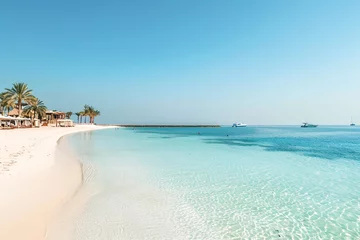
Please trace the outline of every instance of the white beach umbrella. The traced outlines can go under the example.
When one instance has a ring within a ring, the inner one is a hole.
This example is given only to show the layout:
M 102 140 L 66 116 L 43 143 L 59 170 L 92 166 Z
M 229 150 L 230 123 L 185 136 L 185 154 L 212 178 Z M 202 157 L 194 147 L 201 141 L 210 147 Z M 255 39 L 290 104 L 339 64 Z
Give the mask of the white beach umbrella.
M 8 116 L 2 116 L 1 114 L 0 119 L 3 120 L 15 120 L 15 118 Z
M 8 116 L 2 116 L 1 114 L 0 119 L 0 121 L 4 121 L 9 122 L 7 121 L 15 120 L 15 118 Z

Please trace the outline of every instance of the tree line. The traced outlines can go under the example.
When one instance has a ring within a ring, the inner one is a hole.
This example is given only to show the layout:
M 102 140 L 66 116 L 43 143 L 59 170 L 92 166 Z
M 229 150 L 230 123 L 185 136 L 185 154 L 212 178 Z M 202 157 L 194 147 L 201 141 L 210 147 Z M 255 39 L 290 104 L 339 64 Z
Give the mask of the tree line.
M 84 119 L 84 123 L 87 123 L 87 116 L 89 120 L 89 123 L 94 123 L 95 119 L 95 117 L 100 116 L 100 111 L 89 105 L 85 105 L 82 111 L 74 113 L 77 117 L 77 122 L 82 124 Z M 66 116 L 69 120 L 73 114 L 73 112 L 67 112 L 66 115 Z
M 33 90 L 29 89 L 27 83 L 14 83 L 11 88 L 5 88 L 5 91 L 0 92 L 0 111 L 3 116 L 8 115 L 14 109 L 18 109 L 18 115 L 24 117 L 28 117 L 33 119 L 37 118 L 41 120 L 46 118 L 46 114 L 47 108 L 42 101 L 33 95 Z M 83 110 L 74 114 L 77 116 L 78 123 L 83 123 L 81 122 L 87 123 L 87 116 L 90 123 L 94 123 L 96 117 L 100 115 L 100 111 L 89 105 L 85 105 Z M 66 118 L 70 119 L 73 114 L 72 112 L 65 112 Z
M 11 88 L 5 88 L 5 91 L 0 93 L 0 106 L 2 115 L 5 115 L 6 111 L 8 115 L 12 109 L 18 109 L 18 116 L 30 117 L 31 119 L 38 118 L 40 119 L 46 116 L 46 112 L 47 108 L 41 100 L 33 95 L 33 90 L 29 89 L 27 84 L 23 83 L 14 83 Z

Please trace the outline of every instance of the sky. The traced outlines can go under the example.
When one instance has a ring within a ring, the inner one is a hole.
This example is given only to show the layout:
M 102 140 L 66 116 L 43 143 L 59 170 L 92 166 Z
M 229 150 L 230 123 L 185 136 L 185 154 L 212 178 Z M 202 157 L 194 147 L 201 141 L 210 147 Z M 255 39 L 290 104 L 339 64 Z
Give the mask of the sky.
M 252 125 L 269 125 L 300 124 L 304 121 L 319 124 L 349 124 L 352 115 L 354 121 L 360 123 L 360 1 L 306 0 L 299 1 L 277 0 L 221 0 L 158 0 L 154 1 L 136 0 L 126 1 L 64 0 L 60 1 L 28 0 L 9 1 L 0 0 L 0 91 L 15 82 L 25 82 L 49 109 L 77 112 L 87 103 L 102 111 L 97 123 L 148 124 L 230 124 L 234 122 L 242 122 Z

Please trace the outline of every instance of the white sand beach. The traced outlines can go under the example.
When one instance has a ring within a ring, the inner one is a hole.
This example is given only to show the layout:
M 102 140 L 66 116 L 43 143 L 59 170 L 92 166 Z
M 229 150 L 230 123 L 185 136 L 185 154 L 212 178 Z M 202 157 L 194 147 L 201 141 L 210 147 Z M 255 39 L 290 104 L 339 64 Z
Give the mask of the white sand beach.
M 31 239 L 32 240 L 45 239 L 47 232 L 47 225 L 59 212 L 64 204 L 68 202 L 73 197 L 77 190 L 81 186 L 82 178 L 81 164 L 73 158 L 64 156 L 60 156 L 56 148 L 57 142 L 62 136 L 73 133 L 83 131 L 88 131 L 107 128 L 98 126 L 86 125 L 80 125 L 71 128 L 47 127 L 26 129 L 0 130 L 0 239 L 15 240 Z

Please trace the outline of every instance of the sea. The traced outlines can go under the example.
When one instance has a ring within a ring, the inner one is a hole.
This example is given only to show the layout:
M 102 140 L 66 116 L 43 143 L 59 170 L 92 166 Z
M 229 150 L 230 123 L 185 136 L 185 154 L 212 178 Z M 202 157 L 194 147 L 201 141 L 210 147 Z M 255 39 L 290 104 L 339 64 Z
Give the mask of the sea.
M 79 240 L 152 239 L 305 239 L 360 239 L 360 127 L 340 126 L 320 126 L 316 128 L 301 128 L 297 126 L 250 126 L 243 128 L 222 127 L 218 128 L 119 128 L 73 134 L 67 138 L 83 165 L 84 185 L 88 192 L 88 198 L 83 209 L 75 221 L 72 232 L 72 239 Z

